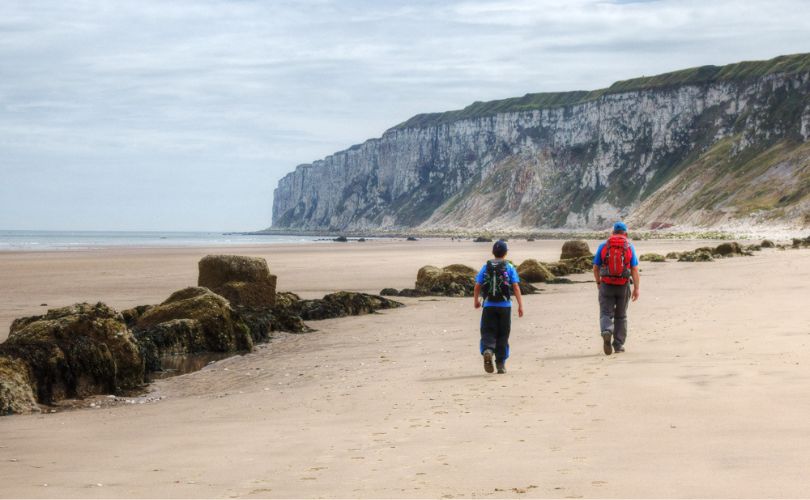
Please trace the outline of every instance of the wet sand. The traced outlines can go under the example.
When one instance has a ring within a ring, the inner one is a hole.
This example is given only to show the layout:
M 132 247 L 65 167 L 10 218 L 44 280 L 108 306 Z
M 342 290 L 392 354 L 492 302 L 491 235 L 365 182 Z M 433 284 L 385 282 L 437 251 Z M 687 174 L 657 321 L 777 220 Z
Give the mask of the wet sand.
M 642 263 L 642 298 L 630 307 L 630 332 L 625 353 L 607 357 L 600 352 L 595 284 L 545 285 L 541 294 L 526 297 L 526 317 L 513 319 L 512 354 L 506 375 L 485 375 L 477 348 L 478 315 L 469 299 L 402 299 L 409 306 L 379 314 L 309 323 L 320 331 L 304 335 L 285 335 L 250 354 L 220 361 L 200 371 L 154 383 L 159 402 L 0 419 L 0 495 L 7 497 L 762 497 L 804 497 L 810 489 L 810 370 L 810 307 L 810 251 L 765 251 L 754 256 L 707 263 Z M 8 318 L 80 300 L 104 299 L 116 308 L 159 301 L 174 290 L 196 281 L 196 263 L 207 249 L 141 250 L 0 254 L 0 312 Z M 384 286 L 410 287 L 421 264 L 482 263 L 489 245 L 446 241 L 378 242 L 222 250 L 266 257 L 282 288 L 314 296 L 340 288 L 375 292 Z M 561 242 L 515 242 L 510 257 L 556 260 Z M 703 242 L 637 242 L 638 252 L 694 249 Z

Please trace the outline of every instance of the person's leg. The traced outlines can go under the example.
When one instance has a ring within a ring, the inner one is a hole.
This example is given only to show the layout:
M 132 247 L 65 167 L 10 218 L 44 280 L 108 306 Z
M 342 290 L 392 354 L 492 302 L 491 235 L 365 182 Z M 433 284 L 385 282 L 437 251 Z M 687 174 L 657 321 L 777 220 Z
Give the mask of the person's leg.
M 503 308 L 498 308 L 498 330 L 496 346 L 496 351 L 495 349 L 497 365 L 500 372 L 509 356 L 509 342 L 508 344 L 511 328 L 511 307 L 505 307 Z
M 616 303 L 614 320 L 615 326 L 613 338 L 613 344 L 614 348 L 621 347 L 624 345 L 627 333 L 627 312 L 630 301 L 631 291 L 629 286 L 622 286 L 621 289 L 616 291 Z
M 606 355 L 612 354 L 613 350 L 611 342 L 611 338 L 614 330 L 613 322 L 615 311 L 615 307 L 616 299 L 613 293 L 612 286 L 604 283 L 599 286 L 600 325 L 600 332 L 603 339 L 603 350 Z
M 498 318 L 496 308 L 490 307 L 483 307 L 482 312 L 480 331 L 481 333 L 480 349 L 484 359 L 484 368 L 487 373 L 493 373 L 493 359 L 497 346 Z

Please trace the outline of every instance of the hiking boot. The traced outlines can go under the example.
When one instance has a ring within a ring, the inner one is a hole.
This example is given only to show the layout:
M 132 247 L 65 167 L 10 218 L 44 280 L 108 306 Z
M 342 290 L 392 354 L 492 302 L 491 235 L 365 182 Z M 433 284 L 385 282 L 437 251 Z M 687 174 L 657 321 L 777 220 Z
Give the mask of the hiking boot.
M 496 363 L 497 373 L 500 374 L 504 374 L 506 373 L 505 364 L 503 363 Z
M 603 340 L 603 349 L 605 354 L 610 355 L 614 352 L 611 343 L 612 331 L 606 330 L 601 333 Z
M 493 365 L 493 356 L 494 354 L 492 350 L 486 349 L 483 354 L 484 366 L 485 372 L 489 373 L 493 373 L 494 370 Z
M 618 344 L 613 346 L 614 352 L 618 353 L 621 352 L 625 352 L 623 345 L 618 345 Z

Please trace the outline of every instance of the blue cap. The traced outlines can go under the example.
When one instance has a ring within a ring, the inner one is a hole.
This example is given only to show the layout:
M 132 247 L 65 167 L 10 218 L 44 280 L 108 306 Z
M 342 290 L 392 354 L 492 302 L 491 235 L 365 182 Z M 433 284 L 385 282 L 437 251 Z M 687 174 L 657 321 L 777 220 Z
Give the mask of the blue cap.
M 618 231 L 627 232 L 627 225 L 623 222 L 620 221 L 615 223 L 613 227 L 613 231 Z
M 499 240 L 494 243 L 493 248 L 493 254 L 504 254 L 508 251 L 507 244 L 504 240 Z

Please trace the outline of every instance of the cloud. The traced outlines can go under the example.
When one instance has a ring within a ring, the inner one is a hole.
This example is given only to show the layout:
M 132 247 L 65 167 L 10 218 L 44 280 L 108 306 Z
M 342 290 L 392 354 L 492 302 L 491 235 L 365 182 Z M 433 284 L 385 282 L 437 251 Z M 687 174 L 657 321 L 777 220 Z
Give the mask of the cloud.
M 517 0 L 376 2 L 371 0 L 237 1 L 226 0 L 33 2 L 8 0 L 0 24 L 0 163 L 5 182 L 0 187 L 0 228 L 143 229 L 251 229 L 268 226 L 274 183 L 298 164 L 314 160 L 374 136 L 417 113 L 460 108 L 476 100 L 504 98 L 532 92 L 599 88 L 616 80 L 705 64 L 718 64 L 810 51 L 810 6 L 802 1 L 751 2 L 672 0 L 637 2 L 594 0 Z M 109 201 L 98 193 L 118 185 L 128 198 L 113 217 L 104 215 Z M 43 191 L 43 180 L 54 187 Z

